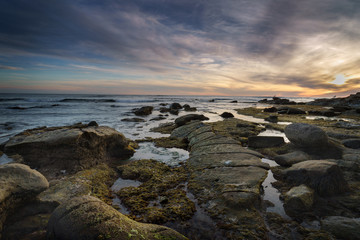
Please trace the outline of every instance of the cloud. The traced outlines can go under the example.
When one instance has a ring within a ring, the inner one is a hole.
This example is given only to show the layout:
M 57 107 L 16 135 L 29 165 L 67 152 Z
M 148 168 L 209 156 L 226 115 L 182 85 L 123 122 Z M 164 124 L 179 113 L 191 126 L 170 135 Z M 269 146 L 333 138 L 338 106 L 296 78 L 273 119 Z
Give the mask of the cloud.
M 360 53 L 356 52 L 360 35 L 360 2 L 355 0 L 327 0 L 311 1 L 263 0 L 253 1 L 241 0 L 237 1 L 229 0 L 185 0 L 181 1 L 163 0 L 147 0 L 99 1 L 69 0 L 57 1 L 37 0 L 33 1 L 19 0 L 0 0 L 0 51 L 5 58 L 22 62 L 21 66 L 31 66 L 33 58 L 45 69 L 62 69 L 69 74 L 73 71 L 83 70 L 111 76 L 119 76 L 122 80 L 125 75 L 132 75 L 131 82 L 135 76 L 160 81 L 158 85 L 171 83 L 180 90 L 182 80 L 185 90 L 188 84 L 196 84 L 210 91 L 231 92 L 222 90 L 223 86 L 246 89 L 255 93 L 255 88 L 260 93 L 267 92 L 257 86 L 273 83 L 272 91 L 285 93 L 304 92 L 316 89 L 320 95 L 327 91 L 346 91 L 350 88 L 358 88 L 359 82 L 350 80 L 356 78 L 360 61 Z M 336 86 L 330 83 L 338 73 L 347 76 L 349 80 L 341 86 Z M 54 59 L 62 61 L 60 65 L 50 64 L 45 59 Z M 285 85 L 294 89 L 283 91 Z M 9 65 L 0 59 L 0 64 Z
M 8 66 L 0 65 L 0 69 L 5 70 L 23 70 L 23 68 L 19 67 Z

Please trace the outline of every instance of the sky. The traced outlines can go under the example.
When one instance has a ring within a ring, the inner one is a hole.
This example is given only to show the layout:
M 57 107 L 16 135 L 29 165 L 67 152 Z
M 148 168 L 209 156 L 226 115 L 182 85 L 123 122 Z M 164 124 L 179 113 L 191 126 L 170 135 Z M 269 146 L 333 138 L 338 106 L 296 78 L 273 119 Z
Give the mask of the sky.
M 360 0 L 354 0 L 165 0 L 0 0 L 0 93 L 59 93 L 201 95 L 255 96 L 345 96 L 360 91 Z

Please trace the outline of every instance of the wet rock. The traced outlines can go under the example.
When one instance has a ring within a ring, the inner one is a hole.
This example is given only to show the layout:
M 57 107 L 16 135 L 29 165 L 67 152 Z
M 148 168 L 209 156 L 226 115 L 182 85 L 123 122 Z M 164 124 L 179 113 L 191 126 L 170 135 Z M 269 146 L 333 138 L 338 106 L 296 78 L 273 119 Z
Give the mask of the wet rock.
M 159 109 L 160 113 L 165 113 L 170 112 L 170 108 L 162 107 Z
M 132 238 L 137 239 L 187 239 L 183 236 L 170 228 L 151 224 L 145 224 L 136 222 L 128 218 L 116 210 L 95 197 L 87 196 L 81 196 L 83 197 L 74 198 L 58 207 L 52 214 L 48 224 L 47 233 L 47 239 L 54 239 L 58 240 L 73 239 L 124 239 Z
M 283 171 L 283 174 L 286 180 L 295 184 L 305 184 L 313 189 L 321 196 L 331 196 L 343 193 L 349 190 L 349 186 L 345 180 L 343 174 L 341 170 L 337 164 L 333 162 L 325 160 L 310 160 L 294 164 L 291 167 Z
M 162 123 L 157 127 L 150 129 L 150 131 L 155 132 L 157 132 L 165 134 L 171 134 L 171 133 L 176 127 L 177 126 L 173 123 L 169 122 L 167 123 Z
M 358 218 L 349 218 L 341 216 L 329 216 L 331 217 L 327 217 L 321 221 L 322 227 L 322 229 L 331 233 L 337 238 L 340 239 L 346 239 L 351 240 L 360 239 L 360 219 Z
M 195 120 L 201 120 L 199 121 L 208 120 L 210 119 L 204 116 L 205 115 L 195 114 L 188 114 L 183 116 L 182 116 L 176 119 L 175 118 L 175 123 L 177 126 L 181 126 L 185 125 L 185 124 Z
M 178 115 L 179 114 L 179 110 L 177 109 L 170 109 L 169 113 L 173 115 Z
M 285 99 L 277 97 L 273 97 L 272 100 L 264 99 L 257 102 L 262 103 L 272 104 L 287 105 L 294 105 L 297 103 L 293 101 L 288 100 L 290 99 Z
M 150 121 L 158 121 L 166 119 L 166 117 L 160 116 L 150 119 Z
M 266 112 L 273 113 L 278 111 L 279 110 L 275 107 L 269 107 L 271 108 L 266 108 L 262 111 Z
M 305 211 L 310 210 L 313 204 L 314 200 L 314 191 L 305 185 L 301 185 L 296 187 L 291 188 L 288 192 L 285 193 L 284 207 L 286 212 L 289 216 L 295 216 L 304 212 Z
M 177 103 L 173 103 L 170 105 L 170 109 L 181 109 L 184 108 L 180 105 L 182 104 Z
M 92 121 L 88 123 L 88 127 L 95 127 L 99 126 L 97 122 L 96 121 Z
M 270 122 L 275 123 L 279 122 L 278 121 L 278 116 L 274 115 L 272 115 L 268 117 L 263 120 Z
M 15 164 L 6 164 L 0 166 L 0 233 L 0 238 L 1 236 L 2 228 L 8 214 L 21 204 L 23 204 L 33 198 L 39 193 L 43 191 L 50 186 L 47 180 L 42 174 L 26 165 L 14 163 Z
M 198 110 L 194 107 L 190 107 L 190 105 L 186 104 L 184 105 L 183 106 L 184 110 L 190 112 L 196 111 Z
M 289 125 L 285 127 L 285 133 L 286 137 L 290 140 L 290 142 L 300 147 L 307 147 L 312 148 L 323 147 L 328 145 L 328 138 L 325 132 L 320 128 L 316 126 L 311 125 L 302 123 L 295 123 Z
M 360 139 L 345 139 L 347 140 L 343 140 L 342 143 L 345 147 L 355 149 L 359 149 L 360 147 Z
M 355 94 L 351 94 L 350 96 L 343 98 L 339 98 L 321 99 L 315 99 L 314 101 L 307 103 L 308 105 L 327 106 L 341 106 L 341 105 L 345 106 L 354 107 L 358 107 L 360 104 L 360 92 L 359 92 Z
M 143 107 L 142 107 L 138 109 L 134 109 L 134 111 L 133 111 L 135 115 L 140 116 L 146 116 L 151 114 L 153 110 L 153 107 L 151 106 L 145 106 Z
M 251 136 L 249 137 L 248 138 L 248 146 L 252 148 L 267 148 L 280 146 L 284 144 L 285 144 L 284 139 L 283 137 L 269 136 Z
M 197 129 L 205 126 L 205 124 L 199 121 L 195 121 L 179 127 L 175 128 L 171 133 L 171 137 L 174 138 L 187 138 L 188 135 L 193 131 Z
M 220 116 L 224 118 L 233 118 L 234 116 L 232 113 L 228 112 L 223 112 Z
M 278 113 L 281 114 L 306 114 L 306 112 L 302 110 L 297 108 L 286 107 L 282 107 L 278 109 Z
M 238 101 L 236 100 L 234 100 L 229 103 L 238 103 Z
M 333 125 L 338 128 L 353 129 L 360 129 L 360 124 L 353 123 L 340 120 L 340 121 L 337 122 Z
M 24 158 L 24 162 L 37 169 L 48 178 L 54 178 L 56 173 L 60 172 L 60 170 L 65 170 L 70 173 L 76 172 L 80 170 L 92 167 L 100 163 L 118 160 L 125 159 L 133 155 L 134 151 L 129 145 L 129 141 L 122 134 L 111 128 L 103 126 L 95 127 L 89 127 L 86 125 L 76 125 L 72 126 L 45 128 L 28 130 L 11 138 L 5 145 L 4 152 L 9 155 L 15 154 L 19 154 Z
M 328 117 L 333 117 L 339 115 L 339 114 L 333 111 L 330 110 L 322 112 L 322 115 Z
M 334 112 L 345 112 L 353 109 L 352 107 L 344 105 L 340 105 L 336 106 L 333 106 L 332 109 Z
M 139 118 L 123 118 L 125 119 L 121 119 L 121 121 L 126 122 L 145 122 L 145 119 Z
M 300 151 L 295 151 L 293 152 L 292 152 L 276 156 L 274 159 L 276 163 L 280 165 L 285 167 L 289 167 L 293 165 L 294 164 L 305 161 L 310 160 L 309 158 L 310 158 L 308 154 L 304 152 Z

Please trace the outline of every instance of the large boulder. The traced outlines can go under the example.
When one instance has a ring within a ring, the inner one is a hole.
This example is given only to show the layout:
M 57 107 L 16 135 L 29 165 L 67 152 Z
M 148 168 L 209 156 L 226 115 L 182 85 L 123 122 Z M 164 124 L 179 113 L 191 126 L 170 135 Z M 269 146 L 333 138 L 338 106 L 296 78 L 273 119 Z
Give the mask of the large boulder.
M 134 114 L 138 116 L 146 116 L 151 114 L 153 110 L 153 107 L 151 106 L 146 106 L 136 109 L 133 110 Z
M 183 116 L 182 116 L 176 119 L 175 120 L 175 124 L 178 126 L 182 126 L 189 122 L 196 120 L 201 120 L 199 121 L 208 120 L 210 119 L 204 116 L 205 115 L 197 114 L 188 114 Z
M 327 217 L 321 221 L 322 227 L 322 229 L 331 233 L 337 238 L 339 239 L 356 240 L 360 239 L 360 219 L 358 218 L 350 218 L 339 216 L 329 216 L 331 217 Z
M 339 166 L 335 163 L 331 161 L 327 160 L 310 160 L 295 164 L 291 167 L 283 171 L 285 180 L 289 181 L 298 185 L 305 184 L 309 186 L 317 192 L 321 196 L 332 196 L 338 194 L 343 193 L 349 190 L 348 185 L 343 176 L 343 174 Z
M 109 127 L 101 126 L 95 126 L 89 127 L 86 125 L 73 125 L 75 126 L 44 128 L 28 130 L 11 138 L 4 146 L 4 152 L 9 155 L 15 154 L 19 154 L 23 157 L 25 162 L 32 167 L 37 169 L 48 177 L 53 177 L 62 170 L 69 172 L 76 172 L 80 170 L 89 168 L 102 162 L 125 159 L 133 155 L 134 151 L 129 145 L 129 141 L 124 136 L 124 135 Z
M 115 240 L 132 239 L 147 239 L 151 240 L 160 239 L 187 239 L 177 232 L 167 227 L 151 224 L 146 224 L 133 221 L 116 210 L 95 197 L 87 196 L 83 196 L 71 199 L 67 202 L 59 206 L 53 213 L 49 221 L 47 231 L 47 239 L 62 240 L 73 239 L 84 240 L 111 239 Z
M 323 147 L 328 145 L 328 137 L 324 131 L 320 128 L 319 127 L 303 123 L 294 123 L 285 127 L 285 134 L 286 136 L 290 141 L 292 143 L 299 147 L 312 148 Z
M 42 174 L 26 165 L 14 163 L 12 164 L 6 164 L 0 166 L 0 234 L 2 231 L 2 226 L 6 219 L 7 215 L 13 211 L 16 207 L 24 202 L 28 201 L 39 193 L 43 191 L 49 187 L 49 184 L 47 180 Z M 1 239 L 1 233 L 0 236 Z

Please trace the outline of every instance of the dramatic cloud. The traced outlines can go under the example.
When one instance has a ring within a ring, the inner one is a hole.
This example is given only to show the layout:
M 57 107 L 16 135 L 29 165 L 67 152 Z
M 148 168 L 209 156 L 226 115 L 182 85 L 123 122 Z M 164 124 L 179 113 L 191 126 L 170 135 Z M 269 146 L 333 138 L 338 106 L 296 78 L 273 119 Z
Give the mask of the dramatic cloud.
M 52 1 L 44 0 L 5 0 L 0 2 L 0 91 L 10 89 L 25 89 L 48 86 L 48 91 L 58 89 L 63 91 L 132 93 L 159 94 L 163 93 L 174 94 L 275 95 L 330 95 L 355 92 L 359 89 L 360 69 L 360 54 L 357 50 L 360 33 L 360 2 L 355 0 L 290 1 L 286 0 L 222 0 L 120 0 L 95 1 L 75 0 Z M 343 84 L 336 84 L 335 79 L 340 75 L 347 79 Z M 19 70 L 28 77 L 21 81 L 16 74 Z

